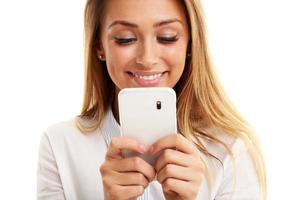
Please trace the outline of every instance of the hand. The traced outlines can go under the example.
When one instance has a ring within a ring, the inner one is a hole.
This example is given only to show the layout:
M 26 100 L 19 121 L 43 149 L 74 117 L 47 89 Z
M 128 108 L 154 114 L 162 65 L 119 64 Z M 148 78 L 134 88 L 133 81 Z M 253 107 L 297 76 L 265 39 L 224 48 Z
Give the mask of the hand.
M 139 196 L 143 194 L 144 190 L 148 185 L 155 177 L 155 172 L 154 168 L 142 159 L 138 157 L 134 157 L 124 158 L 122 154 L 122 150 L 125 149 L 142 153 L 148 152 L 146 148 L 138 144 L 138 142 L 129 138 L 123 137 L 114 137 L 111 142 L 107 152 L 105 161 L 100 167 L 100 172 L 102 176 L 104 192 L 105 199 L 108 200 L 135 199 Z
M 155 164 L 155 168 L 157 173 L 157 180 L 161 183 L 165 198 L 168 200 L 175 200 L 180 199 L 187 200 L 196 199 L 200 185 L 202 181 L 204 175 L 205 169 L 205 165 L 201 159 L 199 150 L 193 144 L 180 134 L 174 134 L 163 138 L 158 141 L 149 148 L 149 154 L 154 154 L 161 151 L 161 153 L 157 160 Z

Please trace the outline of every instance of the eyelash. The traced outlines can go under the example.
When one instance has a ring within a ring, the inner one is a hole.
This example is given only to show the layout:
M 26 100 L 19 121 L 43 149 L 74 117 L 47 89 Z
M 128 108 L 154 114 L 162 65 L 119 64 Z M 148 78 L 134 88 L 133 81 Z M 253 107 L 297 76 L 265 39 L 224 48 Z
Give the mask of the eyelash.
M 135 41 L 137 41 L 137 39 L 135 38 L 116 38 L 115 36 L 115 42 L 118 44 L 122 45 L 126 45 L 130 44 Z
M 128 45 L 138 40 L 135 38 L 118 38 L 116 37 L 114 38 L 116 43 L 120 45 Z M 173 43 L 177 41 L 178 41 L 178 40 L 177 36 L 173 36 L 175 37 L 159 37 L 156 39 L 160 42 L 164 44 L 168 44 Z
M 172 43 L 177 41 L 178 40 L 177 36 L 172 36 L 174 37 L 158 37 L 158 41 L 162 42 L 163 43 Z

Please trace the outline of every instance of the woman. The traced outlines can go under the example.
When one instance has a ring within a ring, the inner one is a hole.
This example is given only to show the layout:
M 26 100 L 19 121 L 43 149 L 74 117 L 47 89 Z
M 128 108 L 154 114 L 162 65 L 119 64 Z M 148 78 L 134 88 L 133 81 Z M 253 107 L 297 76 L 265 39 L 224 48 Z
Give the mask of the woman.
M 266 199 L 266 183 L 263 159 L 255 135 L 251 132 L 246 124 L 229 103 L 215 77 L 208 53 L 202 13 L 198 0 L 88 0 L 86 5 L 85 18 L 86 71 L 84 103 L 81 115 L 74 120 L 60 123 L 49 128 L 42 137 L 40 148 L 38 179 L 38 199 L 196 199 Z M 117 95 L 120 90 L 129 87 L 173 87 L 177 94 L 178 133 L 161 139 L 150 147 L 145 147 L 130 138 L 120 137 L 120 128 L 118 122 L 118 108 Z M 138 157 L 124 158 L 121 152 L 124 148 L 142 153 L 154 154 L 160 152 L 162 153 L 153 166 Z

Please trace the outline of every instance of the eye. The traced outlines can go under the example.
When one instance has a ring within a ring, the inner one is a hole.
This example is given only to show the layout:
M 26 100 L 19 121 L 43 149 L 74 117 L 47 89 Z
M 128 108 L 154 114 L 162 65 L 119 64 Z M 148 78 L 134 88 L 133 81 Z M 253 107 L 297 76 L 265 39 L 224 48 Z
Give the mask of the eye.
M 175 36 L 169 37 L 157 37 L 157 40 L 162 43 L 172 43 L 178 41 L 178 38 L 176 34 Z
M 128 45 L 138 40 L 136 39 L 138 38 L 124 38 L 114 37 L 115 42 L 120 45 Z

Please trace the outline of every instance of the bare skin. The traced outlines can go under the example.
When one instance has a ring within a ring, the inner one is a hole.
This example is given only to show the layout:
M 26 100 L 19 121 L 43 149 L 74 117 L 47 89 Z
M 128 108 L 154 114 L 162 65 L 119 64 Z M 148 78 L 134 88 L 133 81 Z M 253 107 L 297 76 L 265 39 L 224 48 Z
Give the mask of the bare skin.
M 201 158 L 199 150 L 189 141 L 184 137 L 180 134 L 174 134 L 163 138 L 158 141 L 150 147 L 148 153 L 153 154 L 162 151 L 162 153 L 156 162 L 155 166 L 155 170 L 157 174 L 157 179 L 162 185 L 163 190 L 165 198 L 169 200 L 174 199 L 172 200 L 180 199 L 187 200 L 196 199 L 200 185 L 202 181 L 205 171 L 205 166 Z
M 112 140 L 108 150 L 106 154 L 106 158 L 105 162 L 101 165 L 100 170 L 102 177 L 103 184 L 104 190 L 104 195 L 106 200 L 122 199 L 135 199 L 139 196 L 143 194 L 144 190 L 148 185 L 155 177 L 155 169 L 145 161 L 138 157 L 124 158 L 122 154 L 122 150 L 126 149 L 142 153 L 148 152 L 146 148 L 140 145 L 135 141 L 129 138 L 123 137 L 116 137 L 112 139 Z

